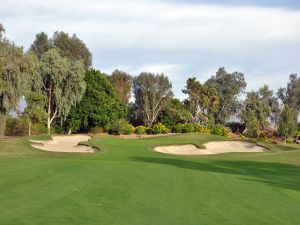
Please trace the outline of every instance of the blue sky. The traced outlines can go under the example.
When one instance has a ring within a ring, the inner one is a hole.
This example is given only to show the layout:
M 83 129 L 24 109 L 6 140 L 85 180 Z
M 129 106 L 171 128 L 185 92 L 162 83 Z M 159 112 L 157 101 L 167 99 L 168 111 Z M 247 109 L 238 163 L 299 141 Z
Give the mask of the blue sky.
M 217 71 L 219 67 L 223 66 L 230 72 L 239 71 L 244 73 L 248 84 L 247 90 L 254 90 L 265 84 L 269 85 L 274 90 L 286 84 L 290 73 L 300 73 L 300 1 L 283 0 L 268 1 L 230 0 L 226 1 L 216 0 L 212 1 L 206 0 L 200 1 L 190 0 L 186 1 L 156 0 L 112 0 L 108 1 L 94 0 L 77 1 L 65 0 L 44 1 L 40 0 L 0 0 L 0 22 L 7 28 L 6 36 L 27 49 L 33 41 L 36 33 L 44 31 L 51 36 L 54 31 L 62 30 L 71 34 L 74 33 L 86 43 L 93 55 L 93 66 L 97 69 L 109 73 L 118 68 L 134 75 L 144 71 L 163 73 L 169 76 L 173 84 L 173 89 L 176 97 L 185 98 L 181 91 L 184 87 L 186 79 L 195 75 L 200 81 L 204 81 Z

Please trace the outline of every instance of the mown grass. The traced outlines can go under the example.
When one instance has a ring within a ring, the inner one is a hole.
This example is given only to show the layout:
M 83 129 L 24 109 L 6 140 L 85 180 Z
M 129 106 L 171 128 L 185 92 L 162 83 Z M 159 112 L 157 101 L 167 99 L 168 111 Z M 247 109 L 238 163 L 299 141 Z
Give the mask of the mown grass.
M 4 141 L 0 142 L 0 224 L 57 224 L 150 225 L 154 224 L 163 225 L 216 224 L 264 224 L 299 224 L 300 218 L 300 150 L 298 146 L 266 145 L 272 150 L 261 153 L 232 153 L 219 155 L 190 157 L 168 155 L 155 152 L 151 149 L 158 145 L 183 144 L 191 143 L 200 146 L 205 142 L 215 140 L 229 140 L 218 136 L 193 134 L 183 134 L 174 136 L 132 140 L 124 139 L 108 136 L 98 136 L 88 142 L 102 150 L 96 154 L 76 154 L 54 153 L 41 151 L 31 148 L 26 138 Z

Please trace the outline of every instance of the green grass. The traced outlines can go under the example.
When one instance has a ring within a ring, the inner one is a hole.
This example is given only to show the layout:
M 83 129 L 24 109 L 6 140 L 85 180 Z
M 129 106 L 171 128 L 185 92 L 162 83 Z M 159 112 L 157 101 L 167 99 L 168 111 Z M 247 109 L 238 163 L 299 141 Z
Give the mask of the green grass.
M 226 140 L 226 138 L 216 136 L 193 134 L 183 134 L 183 135 L 134 140 L 126 140 L 108 136 L 101 136 L 93 139 L 89 142 L 102 150 L 98 153 L 89 155 L 79 154 L 53 153 L 36 150 L 31 148 L 26 138 L 4 141 L 0 142 L 0 224 L 18 225 L 22 224 L 59 224 L 136 225 L 186 225 L 193 224 L 226 225 L 261 224 L 292 225 L 299 224 L 300 218 L 300 150 L 298 146 L 266 145 L 272 150 L 264 153 L 232 153 L 219 155 L 191 157 L 166 155 L 152 151 L 153 146 L 162 145 L 191 143 L 201 146 L 204 142 L 214 140 Z

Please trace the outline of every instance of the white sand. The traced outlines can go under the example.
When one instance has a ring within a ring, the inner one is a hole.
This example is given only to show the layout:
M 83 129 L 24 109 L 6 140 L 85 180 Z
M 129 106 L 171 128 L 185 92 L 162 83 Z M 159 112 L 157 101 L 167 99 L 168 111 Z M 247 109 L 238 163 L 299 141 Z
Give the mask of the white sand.
M 88 146 L 80 145 L 77 143 L 84 141 L 88 141 L 91 137 L 87 135 L 70 135 L 68 136 L 54 136 L 53 135 L 52 140 L 47 140 L 45 141 L 41 140 L 35 141 L 37 140 L 29 140 L 37 144 L 32 144 L 32 147 L 43 150 L 47 151 L 60 152 L 72 152 L 89 153 L 93 153 L 95 152 L 93 148 Z
M 196 147 L 197 146 L 191 144 L 183 145 L 162 146 L 156 147 L 154 149 L 155 151 L 163 153 L 181 155 L 204 155 L 217 154 L 235 152 L 249 152 L 247 153 L 256 152 L 262 152 L 266 149 L 264 148 L 259 146 L 254 143 L 245 142 L 231 141 L 224 141 L 220 142 L 209 142 L 203 145 L 207 148 L 205 149 L 200 149 Z

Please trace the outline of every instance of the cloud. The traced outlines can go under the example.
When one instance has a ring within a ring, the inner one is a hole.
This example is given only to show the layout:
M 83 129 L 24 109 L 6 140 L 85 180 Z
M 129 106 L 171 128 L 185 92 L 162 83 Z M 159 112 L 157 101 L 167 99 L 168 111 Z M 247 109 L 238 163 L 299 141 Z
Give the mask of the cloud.
M 238 70 L 245 73 L 250 89 L 256 89 L 265 83 L 274 88 L 282 87 L 287 82 L 289 73 L 300 72 L 299 60 L 300 56 L 300 10 L 283 8 L 235 5 L 230 5 L 214 4 L 186 3 L 178 1 L 140 0 L 112 0 L 108 1 L 98 0 L 73 1 L 69 0 L 54 0 L 50 1 L 38 0 L 8 0 L 0 6 L 0 20 L 4 25 L 7 31 L 6 36 L 18 44 L 28 48 L 32 42 L 36 33 L 44 31 L 51 36 L 54 31 L 61 30 L 70 33 L 74 33 L 86 43 L 93 53 L 93 66 L 110 73 L 113 68 L 119 68 L 135 75 L 142 71 L 157 72 L 163 72 L 171 78 L 177 96 L 182 96 L 181 91 L 185 84 L 186 77 L 195 76 L 203 82 L 221 66 L 226 67 L 228 71 Z
M 138 1 L 134 0 L 126 1 L 119 0 L 103 1 L 89 0 L 83 1 L 59 0 L 49 1 L 13 0 L 0 9 L 1 18 L 8 27 L 8 33 L 16 40 L 22 42 L 21 38 L 25 32 L 32 34 L 45 29 L 50 33 L 57 29 L 60 29 L 76 33 L 89 43 L 90 47 L 105 48 L 129 48 L 172 49 L 204 49 L 212 51 L 229 50 L 233 51 L 242 49 L 246 49 L 267 44 L 271 42 L 281 43 L 292 42 L 300 43 L 300 11 L 275 8 L 266 8 L 251 6 L 231 6 L 196 4 L 173 3 L 162 1 Z M 14 26 L 19 28 L 10 31 Z

